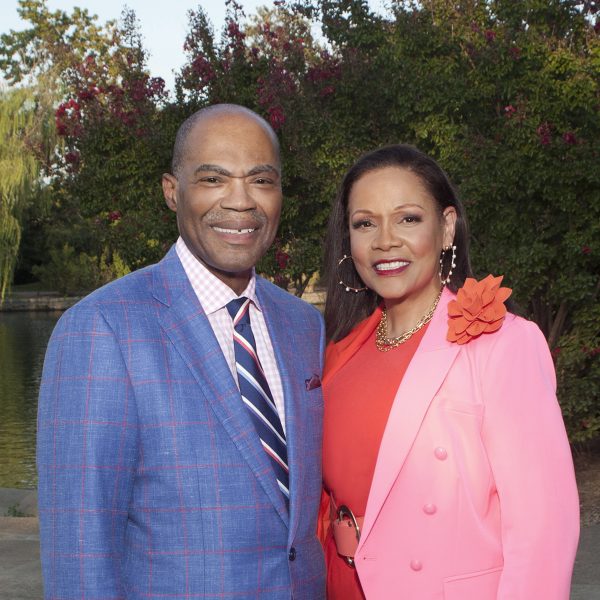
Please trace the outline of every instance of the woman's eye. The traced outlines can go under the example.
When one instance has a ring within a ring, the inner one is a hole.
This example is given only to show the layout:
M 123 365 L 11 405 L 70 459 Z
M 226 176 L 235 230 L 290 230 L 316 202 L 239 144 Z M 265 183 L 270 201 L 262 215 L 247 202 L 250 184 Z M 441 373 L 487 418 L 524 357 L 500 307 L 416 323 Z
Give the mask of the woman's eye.
M 371 221 L 367 220 L 368 219 L 364 219 L 354 222 L 352 225 L 353 229 L 362 229 L 370 227 L 372 225 Z
M 419 216 L 413 215 L 409 215 L 404 217 L 403 216 L 402 222 L 410 224 L 415 223 L 421 222 L 421 218 Z

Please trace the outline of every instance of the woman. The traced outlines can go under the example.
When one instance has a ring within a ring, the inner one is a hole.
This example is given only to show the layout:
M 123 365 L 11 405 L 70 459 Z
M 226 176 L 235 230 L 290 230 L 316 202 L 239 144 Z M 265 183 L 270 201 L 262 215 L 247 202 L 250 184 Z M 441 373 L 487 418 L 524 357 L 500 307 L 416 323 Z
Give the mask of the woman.
M 440 599 L 451 600 L 567 600 L 578 537 L 578 499 L 570 451 L 555 393 L 555 375 L 546 342 L 536 325 L 507 312 L 504 303 L 511 291 L 499 286 L 502 278 L 489 276 L 479 283 L 471 279 L 465 212 L 443 170 L 431 159 L 410 146 L 398 145 L 377 150 L 362 157 L 346 174 L 330 220 L 325 258 L 329 279 L 325 316 L 329 341 L 324 379 L 325 408 L 323 473 L 329 519 L 325 543 L 328 568 L 328 597 L 332 600 Z

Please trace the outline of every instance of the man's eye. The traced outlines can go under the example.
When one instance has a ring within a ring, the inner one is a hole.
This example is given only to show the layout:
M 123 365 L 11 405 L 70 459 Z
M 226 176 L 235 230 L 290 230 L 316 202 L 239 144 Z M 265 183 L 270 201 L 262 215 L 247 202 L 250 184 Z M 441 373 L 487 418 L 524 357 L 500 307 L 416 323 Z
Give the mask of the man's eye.
M 212 176 L 208 176 L 200 179 L 201 182 L 213 184 L 221 182 L 220 181 L 220 179 L 218 177 Z
M 253 182 L 253 183 L 263 185 L 268 185 L 273 184 L 273 181 L 270 179 L 262 177 L 254 179 Z

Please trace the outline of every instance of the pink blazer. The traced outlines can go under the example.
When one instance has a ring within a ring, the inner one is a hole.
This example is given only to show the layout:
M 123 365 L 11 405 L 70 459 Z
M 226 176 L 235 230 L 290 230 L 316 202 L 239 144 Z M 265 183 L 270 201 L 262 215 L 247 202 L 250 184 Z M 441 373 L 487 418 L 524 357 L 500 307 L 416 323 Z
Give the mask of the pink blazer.
M 483 335 L 463 346 L 446 341 L 448 303 L 454 296 L 446 289 L 427 331 L 396 394 L 380 448 L 355 561 L 367 600 L 567 600 L 579 533 L 579 504 L 570 450 L 556 397 L 554 368 L 545 339 L 535 324 L 508 313 L 500 331 Z

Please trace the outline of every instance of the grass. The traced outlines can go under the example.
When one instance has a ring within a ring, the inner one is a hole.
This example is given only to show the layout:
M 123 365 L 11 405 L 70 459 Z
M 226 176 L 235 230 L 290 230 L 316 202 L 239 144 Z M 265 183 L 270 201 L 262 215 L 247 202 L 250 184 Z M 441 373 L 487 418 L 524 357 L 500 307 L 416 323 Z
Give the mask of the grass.
M 32 283 L 13 285 L 10 292 L 23 292 L 44 291 L 51 291 L 53 290 L 48 290 L 43 286 L 41 282 L 30 282 Z
M 25 513 L 19 509 L 19 503 L 16 503 L 8 506 L 6 511 L 3 516 L 8 517 L 27 517 L 32 516 Z

